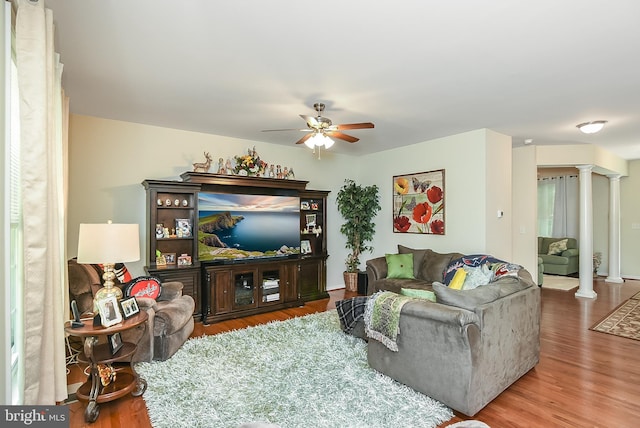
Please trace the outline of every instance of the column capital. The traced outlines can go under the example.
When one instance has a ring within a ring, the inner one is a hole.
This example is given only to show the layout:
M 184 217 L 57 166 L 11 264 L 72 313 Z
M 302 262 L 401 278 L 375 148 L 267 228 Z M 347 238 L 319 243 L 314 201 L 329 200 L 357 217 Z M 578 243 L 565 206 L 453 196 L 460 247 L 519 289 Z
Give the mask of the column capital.
M 610 179 L 608 180 L 620 180 L 621 176 L 621 174 L 613 173 L 615 174 L 609 174 L 605 175 Z
M 584 164 L 586 165 L 576 165 L 577 170 L 578 169 L 582 172 L 589 172 L 593 170 L 594 166 L 595 165 L 588 164 Z

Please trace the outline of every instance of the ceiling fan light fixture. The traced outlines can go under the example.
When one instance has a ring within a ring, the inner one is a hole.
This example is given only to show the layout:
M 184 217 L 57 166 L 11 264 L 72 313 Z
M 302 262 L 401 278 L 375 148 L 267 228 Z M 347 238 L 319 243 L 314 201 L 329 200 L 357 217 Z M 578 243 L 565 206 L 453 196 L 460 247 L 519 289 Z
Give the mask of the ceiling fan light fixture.
M 576 127 L 582 132 L 586 134 L 591 134 L 596 133 L 603 129 L 604 125 L 608 122 L 605 120 L 597 120 L 599 121 L 594 121 L 582 123 L 577 125 Z
M 328 149 L 334 144 L 334 141 L 323 133 L 315 133 L 311 138 L 307 139 L 304 143 L 306 146 L 312 149 L 316 147 L 321 147 L 323 146 Z

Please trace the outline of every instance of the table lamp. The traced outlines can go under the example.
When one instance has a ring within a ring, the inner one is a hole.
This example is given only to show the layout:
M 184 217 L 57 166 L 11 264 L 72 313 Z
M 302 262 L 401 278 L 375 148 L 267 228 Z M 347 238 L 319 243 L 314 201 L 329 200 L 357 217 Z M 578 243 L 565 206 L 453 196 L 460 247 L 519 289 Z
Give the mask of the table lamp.
M 118 299 L 122 298 L 122 292 L 120 288 L 114 285 L 115 274 L 114 267 L 116 263 L 132 262 L 140 260 L 139 229 L 139 224 L 113 224 L 110 220 L 108 223 L 94 224 L 80 224 L 78 243 L 77 264 L 101 264 L 103 268 L 104 287 L 98 290 L 94 296 L 94 311 L 97 302 L 109 296 L 114 296 Z

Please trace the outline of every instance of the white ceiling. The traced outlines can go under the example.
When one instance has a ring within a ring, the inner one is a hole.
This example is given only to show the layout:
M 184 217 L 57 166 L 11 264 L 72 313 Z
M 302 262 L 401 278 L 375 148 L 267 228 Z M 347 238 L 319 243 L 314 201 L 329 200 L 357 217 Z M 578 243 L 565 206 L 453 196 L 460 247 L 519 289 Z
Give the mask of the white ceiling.
M 361 139 L 353 145 L 339 140 L 331 150 L 358 155 L 482 128 L 513 136 L 516 146 L 531 137 L 535 144 L 597 144 L 625 159 L 640 159 L 640 0 L 536 0 L 466 0 L 349 1 L 251 0 L 221 1 L 200 0 L 44 0 L 54 13 L 57 47 L 64 65 L 63 82 L 74 113 L 293 146 L 302 133 L 295 131 L 261 133 L 261 129 L 305 127 L 300 114 L 314 115 L 313 102 L 321 101 L 328 105 L 324 115 L 335 123 L 374 122 L 376 128 L 346 132 Z M 583 135 L 575 128 L 578 123 L 602 119 L 610 121 L 599 134 Z

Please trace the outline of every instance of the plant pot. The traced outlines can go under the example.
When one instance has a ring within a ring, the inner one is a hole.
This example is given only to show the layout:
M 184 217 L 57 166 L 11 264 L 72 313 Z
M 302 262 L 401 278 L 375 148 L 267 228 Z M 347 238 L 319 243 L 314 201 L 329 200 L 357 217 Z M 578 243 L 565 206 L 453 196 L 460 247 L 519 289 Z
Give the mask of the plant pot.
M 345 285 L 347 291 L 357 291 L 358 273 L 359 272 L 348 272 L 344 271 L 343 274 Z

